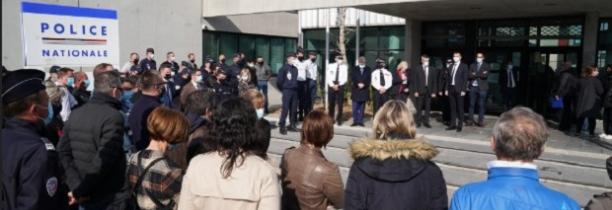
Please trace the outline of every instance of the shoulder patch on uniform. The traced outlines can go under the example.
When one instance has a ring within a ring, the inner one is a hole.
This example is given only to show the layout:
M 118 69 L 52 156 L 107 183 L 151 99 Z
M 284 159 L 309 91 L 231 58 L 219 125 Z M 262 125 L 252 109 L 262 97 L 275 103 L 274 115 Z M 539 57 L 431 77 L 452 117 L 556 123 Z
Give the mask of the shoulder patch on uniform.
M 46 149 L 49 151 L 55 151 L 55 147 L 47 138 L 43 137 L 41 137 L 41 139 L 45 145 Z
M 47 192 L 50 197 L 53 197 L 57 191 L 58 187 L 58 179 L 55 177 L 50 177 L 46 182 L 46 188 Z

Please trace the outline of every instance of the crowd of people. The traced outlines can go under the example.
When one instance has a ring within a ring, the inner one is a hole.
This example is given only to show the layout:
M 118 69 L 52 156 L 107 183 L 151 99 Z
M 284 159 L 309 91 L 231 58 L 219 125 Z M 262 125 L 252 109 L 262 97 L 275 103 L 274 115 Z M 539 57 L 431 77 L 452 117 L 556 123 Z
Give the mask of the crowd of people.
M 489 180 L 462 186 L 449 202 L 444 174 L 433 160 L 439 150 L 417 134 L 417 126 L 429 127 L 430 99 L 447 95 L 450 107 L 450 129 L 462 130 L 463 96 L 470 94 L 470 117 L 474 112 L 474 105 L 479 104 L 479 119 L 470 123 L 482 126 L 483 102 L 488 88 L 486 84 L 489 68 L 482 53 L 477 54 L 477 62 L 469 67 L 461 62 L 461 54 L 456 52 L 445 70 L 436 70 L 428 65 L 428 55 L 421 55 L 422 65 L 410 71 L 407 63 L 401 64 L 396 72 L 391 73 L 381 59 L 372 73 L 362 56 L 352 74 L 340 55 L 325 73 L 329 110 L 313 109 L 317 86 L 316 54 L 310 52 L 306 61 L 303 52 L 287 55 L 287 63 L 278 71 L 277 87 L 282 93 L 282 109 L 279 121 L 280 132 L 300 131 L 300 146 L 287 148 L 278 164 L 266 154 L 270 143 L 272 125 L 263 117 L 268 110 L 267 87 L 272 72 L 261 58 L 250 60 L 239 53 L 232 57 L 233 65 L 225 65 L 225 55 L 220 55 L 217 60 L 208 57 L 199 69 L 193 53 L 178 65 L 174 52 L 167 53 L 167 60 L 158 67 L 151 47 L 141 61 L 137 53 L 132 53 L 128 62 L 119 70 L 104 62 L 93 69 L 93 84 L 83 72 L 64 67 L 52 67 L 46 79 L 43 71 L 24 69 L 2 72 L 2 109 L 4 117 L 1 136 L 2 209 L 238 209 L 325 209 L 329 207 L 349 209 L 580 209 L 579 205 L 566 195 L 546 187 L 539 180 L 537 166 L 533 163 L 542 153 L 549 132 L 543 117 L 526 107 L 515 107 L 501 115 L 492 130 L 491 145 L 497 158 L 488 164 Z M 345 187 L 338 166 L 326 159 L 321 151 L 334 137 L 334 124 L 341 124 L 345 88 L 350 74 L 355 126 L 362 126 L 365 103 L 369 98 L 370 85 L 374 90 L 375 114 L 373 118 L 373 135 L 351 143 L 349 150 L 353 160 Z M 606 197 L 597 197 L 589 206 L 605 206 Z M 511 68 L 507 81 L 509 85 L 515 84 Z M 297 120 L 304 120 L 301 129 L 297 129 Z M 612 177 L 611 158 L 608 169 Z M 288 114 L 290 119 L 289 126 L 285 124 Z
M 425 54 L 420 56 L 420 63 L 411 68 L 406 61 L 399 62 L 394 71 L 388 69 L 388 65 L 384 59 L 378 57 L 375 68 L 367 67 L 365 57 L 358 57 L 356 67 L 349 68 L 342 55 L 337 53 L 333 62 L 327 65 L 323 84 L 326 88 L 329 115 L 333 118 L 336 124 L 343 125 L 343 111 L 346 89 L 350 89 L 352 109 L 353 126 L 364 126 L 365 106 L 372 96 L 374 113 L 388 100 L 400 100 L 408 102 L 414 108 L 416 127 L 422 127 L 431 128 L 430 117 L 432 102 L 436 101 L 443 109 L 443 122 L 448 126 L 446 130 L 455 130 L 461 133 L 464 123 L 481 127 L 485 126 L 484 119 L 486 99 L 489 89 L 489 80 L 490 66 L 486 61 L 483 53 L 476 53 L 476 62 L 469 65 L 462 61 L 462 54 L 454 51 L 452 59 L 447 60 L 443 69 L 437 69 L 431 65 L 429 56 Z M 303 53 L 298 50 L 297 54 L 291 54 L 287 56 L 287 63 L 279 71 L 276 84 L 282 93 L 282 109 L 279 127 L 280 133 L 285 135 L 287 131 L 297 131 L 295 124 L 302 118 L 303 114 L 312 109 L 316 89 L 310 88 L 318 83 L 316 76 L 311 78 L 312 72 L 316 72 L 316 54 L 311 53 L 308 60 L 303 58 Z M 500 79 L 504 92 L 509 96 L 515 95 L 519 77 L 516 69 L 510 63 Z M 465 112 L 464 99 L 469 95 L 469 113 L 466 118 Z M 507 97 L 505 104 L 509 108 L 515 105 L 514 97 Z M 286 127 L 287 114 L 290 120 L 289 126 Z M 302 79 L 305 74 L 306 82 Z M 477 113 L 477 119 L 473 118 Z

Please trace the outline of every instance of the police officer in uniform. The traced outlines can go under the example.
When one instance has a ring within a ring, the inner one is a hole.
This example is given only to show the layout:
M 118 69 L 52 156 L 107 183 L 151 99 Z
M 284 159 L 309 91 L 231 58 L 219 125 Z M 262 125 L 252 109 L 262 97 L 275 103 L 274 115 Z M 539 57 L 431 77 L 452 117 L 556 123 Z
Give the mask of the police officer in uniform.
M 46 125 L 51 120 L 50 112 L 51 106 L 43 84 L 44 72 L 37 70 L 16 70 L 5 74 L 2 78 L 2 101 L 4 115 L 7 119 L 2 130 L 1 147 L 2 174 L 1 178 L 3 189 L 0 189 L 4 197 L 0 209 L 68 209 L 67 191 L 61 179 L 63 175 L 59 165 L 59 159 L 58 154 L 53 144 L 43 136 Z
M 237 88 L 228 77 L 228 73 L 222 68 L 218 68 L 215 73 L 215 79 L 212 83 L 211 81 L 210 87 L 215 94 L 217 96 L 221 97 L 236 96 L 238 92 Z
M 287 130 L 292 131 L 297 131 L 296 123 L 297 123 L 298 90 L 298 82 L 297 78 L 298 74 L 298 70 L 296 66 L 298 62 L 294 54 L 290 54 L 286 57 L 287 62 L 279 71 L 277 79 L 277 86 L 282 92 L 282 108 L 281 115 L 279 121 L 279 130 L 281 134 L 285 135 L 287 132 Z M 289 114 L 290 121 L 290 125 L 288 129 L 285 126 L 287 114 Z

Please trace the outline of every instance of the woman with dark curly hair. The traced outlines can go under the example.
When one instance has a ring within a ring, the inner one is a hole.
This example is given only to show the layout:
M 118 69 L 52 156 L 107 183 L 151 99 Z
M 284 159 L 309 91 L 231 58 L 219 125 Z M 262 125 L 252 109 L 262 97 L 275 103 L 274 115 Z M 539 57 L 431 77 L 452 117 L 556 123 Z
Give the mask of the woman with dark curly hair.
M 253 106 L 247 101 L 237 98 L 231 98 L 220 103 L 213 113 L 210 136 L 218 145 L 216 151 L 198 155 L 191 160 L 183 180 L 183 185 L 179 202 L 179 209 L 183 210 L 200 209 L 206 210 L 227 209 L 256 210 L 260 209 L 271 210 L 280 210 L 280 188 L 275 168 L 253 153 L 253 148 L 255 144 L 255 123 L 257 119 Z

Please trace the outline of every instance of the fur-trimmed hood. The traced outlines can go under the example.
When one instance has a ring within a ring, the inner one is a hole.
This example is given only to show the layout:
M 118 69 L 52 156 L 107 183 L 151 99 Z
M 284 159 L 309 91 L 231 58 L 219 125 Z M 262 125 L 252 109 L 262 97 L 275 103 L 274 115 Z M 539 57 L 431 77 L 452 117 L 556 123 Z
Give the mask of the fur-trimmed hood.
M 421 138 L 406 140 L 384 140 L 366 139 L 357 141 L 350 145 L 349 149 L 352 157 L 355 161 L 353 166 L 358 169 L 369 177 L 380 181 L 391 182 L 400 182 L 409 181 L 426 171 L 434 169 L 440 170 L 431 160 L 438 154 L 438 150 L 432 145 L 426 142 Z
M 368 157 L 374 159 L 382 161 L 390 158 L 399 159 L 413 159 L 430 160 L 436 156 L 439 152 L 434 146 L 426 142 L 421 138 L 410 140 L 384 140 L 366 139 L 357 141 L 351 144 L 349 150 L 350 148 L 351 157 L 355 159 Z

